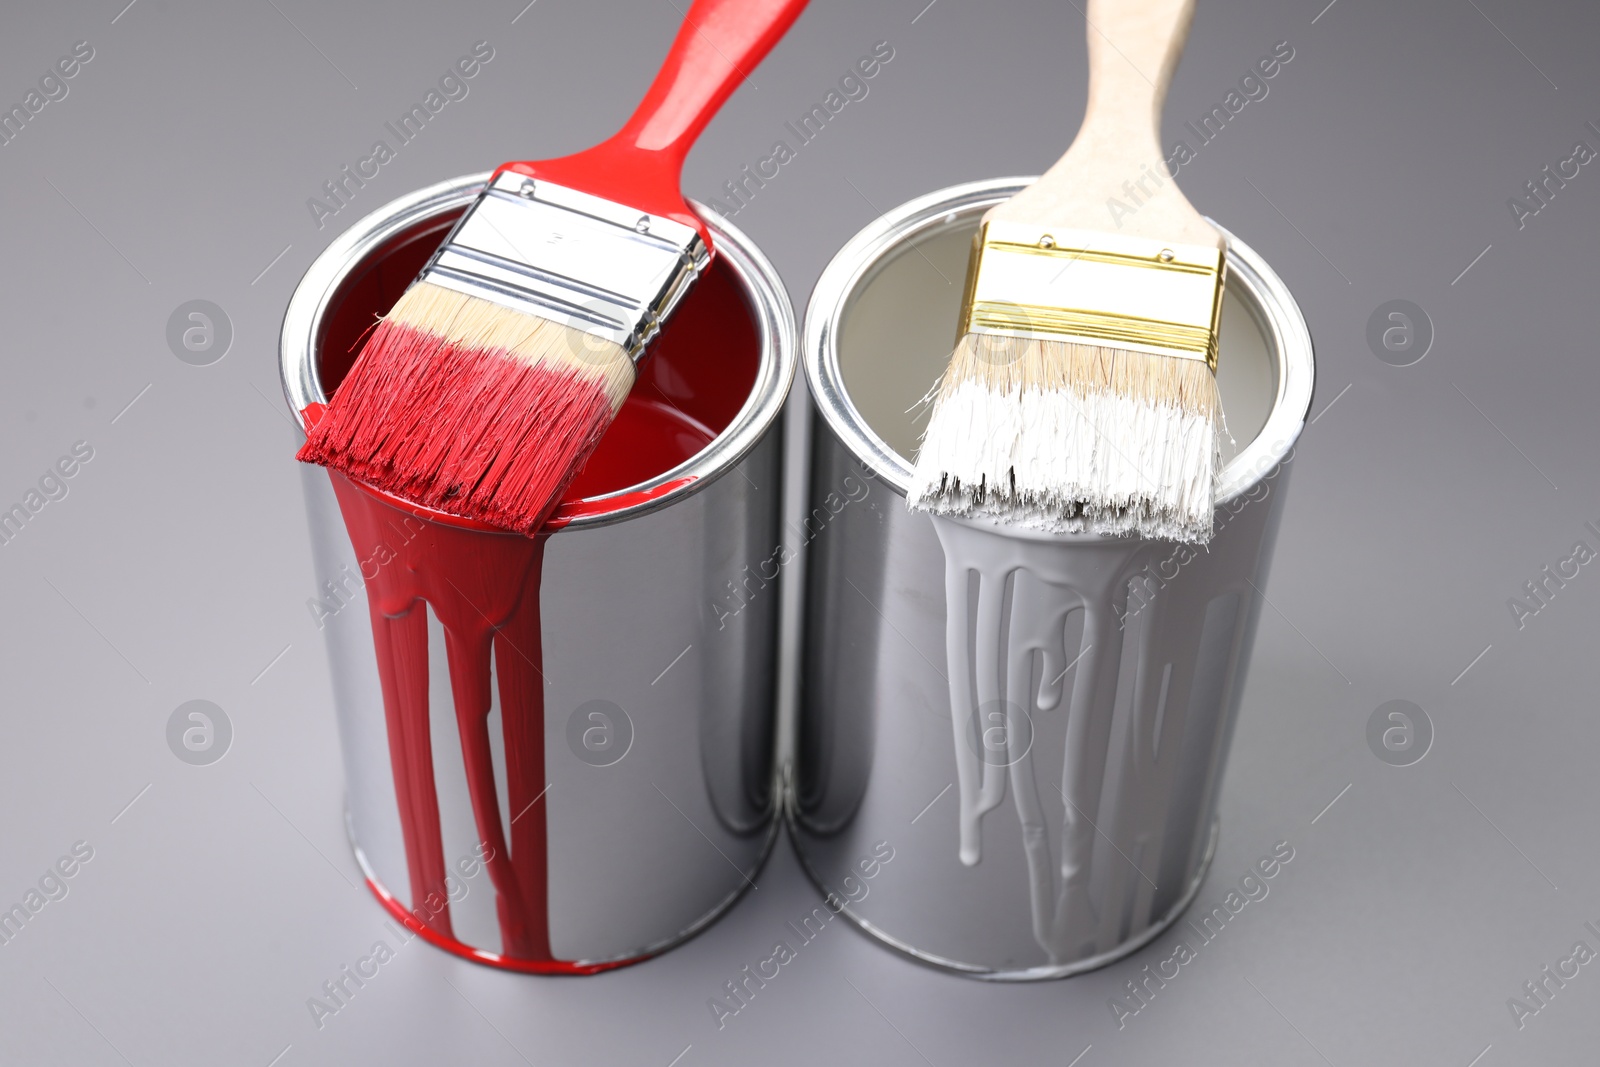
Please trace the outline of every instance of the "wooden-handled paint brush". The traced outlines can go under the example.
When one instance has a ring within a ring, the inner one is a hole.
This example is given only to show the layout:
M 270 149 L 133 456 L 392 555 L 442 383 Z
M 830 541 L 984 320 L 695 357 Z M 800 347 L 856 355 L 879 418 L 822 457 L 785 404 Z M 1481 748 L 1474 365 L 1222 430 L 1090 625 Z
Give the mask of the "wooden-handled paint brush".
M 1043 177 L 985 215 L 969 264 L 958 344 L 937 392 L 908 497 L 914 509 L 991 519 L 1050 532 L 1125 533 L 1203 543 L 1210 538 L 1221 419 L 1215 374 L 1225 263 L 1223 237 L 1184 198 L 1166 171 L 1158 140 L 1160 111 L 1192 17 L 1193 0 L 1088 0 L 1089 91 L 1085 119 L 1069 150 Z
M 616 136 L 582 153 L 542 162 L 515 162 L 502 165 L 415 282 L 376 327 L 298 455 L 421 505 L 521 532 L 535 532 L 598 442 L 630 391 L 647 346 L 713 256 L 709 233 L 679 190 L 683 160 L 712 115 L 797 18 L 807 0 L 695 0 L 644 102 Z

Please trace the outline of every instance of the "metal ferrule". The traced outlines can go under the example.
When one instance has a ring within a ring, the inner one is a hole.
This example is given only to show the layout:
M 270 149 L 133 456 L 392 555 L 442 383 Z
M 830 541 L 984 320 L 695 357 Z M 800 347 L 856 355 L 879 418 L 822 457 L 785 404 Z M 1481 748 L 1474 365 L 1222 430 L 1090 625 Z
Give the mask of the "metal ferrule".
M 1223 248 L 1214 245 L 1166 244 L 1155 240 L 1095 232 L 1044 228 L 1031 224 L 996 221 L 985 224 L 974 238 L 973 265 L 969 271 L 958 334 L 985 333 L 1065 341 L 1203 360 L 1215 371 L 1226 262 Z
M 618 344 L 637 365 L 651 340 L 710 259 L 709 247 L 693 227 L 595 196 L 507 171 L 499 174 L 468 211 L 422 273 L 419 279 L 583 331 Z

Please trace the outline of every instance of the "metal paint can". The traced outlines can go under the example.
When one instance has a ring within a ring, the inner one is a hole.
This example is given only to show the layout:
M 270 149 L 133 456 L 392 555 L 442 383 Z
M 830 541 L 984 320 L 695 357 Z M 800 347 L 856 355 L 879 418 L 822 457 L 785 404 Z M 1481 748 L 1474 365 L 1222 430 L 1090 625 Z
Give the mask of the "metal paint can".
M 1230 238 L 1219 385 L 1232 436 L 1217 494 L 1216 535 L 1205 549 L 1134 538 L 1044 535 L 910 513 L 904 500 L 928 393 L 949 359 L 970 240 L 982 213 L 1033 180 L 1012 178 L 961 185 L 924 196 L 887 213 L 853 238 L 822 272 L 805 317 L 803 360 L 815 410 L 806 535 L 807 583 L 795 766 L 788 791 L 788 816 L 801 861 L 835 907 L 873 938 L 920 961 L 988 980 L 1059 978 L 1103 965 L 1137 949 L 1174 921 L 1197 893 L 1215 847 L 1217 794 L 1245 676 L 1294 445 L 1310 404 L 1315 364 L 1307 325 L 1283 283 L 1249 246 Z M 895 848 L 894 874 L 864 885 L 862 861 L 879 841 Z
M 532 601 L 531 665 L 543 712 L 506 715 L 512 664 L 497 632 L 485 692 L 494 694 L 482 734 L 466 728 L 436 604 L 418 600 L 406 614 L 425 633 L 426 697 L 403 767 L 376 660 L 375 635 L 389 620 L 368 608 L 382 566 L 401 566 L 410 541 L 461 536 L 461 520 L 390 503 L 383 551 L 356 553 L 328 472 L 302 467 L 317 588 L 307 606 L 324 632 L 345 769 L 348 832 L 371 889 L 398 920 L 436 945 L 481 962 L 534 973 L 589 973 L 651 957 L 706 927 L 750 886 L 775 837 L 777 796 L 773 773 L 779 596 L 770 582 L 749 582 L 749 566 L 780 540 L 782 410 L 797 362 L 793 311 L 775 270 L 745 236 L 707 211 L 718 257 L 663 333 L 629 402 L 667 450 L 620 451 L 601 492 L 585 493 L 600 452 L 539 539 L 543 558 L 516 594 Z M 350 228 L 314 262 L 292 297 L 281 334 L 281 367 L 287 399 L 302 424 L 347 370 L 366 328 L 397 298 L 487 179 L 474 174 L 395 200 Z M 516 945 L 506 923 L 508 909 L 522 913 Z M 475 798 L 468 762 L 481 755 Z

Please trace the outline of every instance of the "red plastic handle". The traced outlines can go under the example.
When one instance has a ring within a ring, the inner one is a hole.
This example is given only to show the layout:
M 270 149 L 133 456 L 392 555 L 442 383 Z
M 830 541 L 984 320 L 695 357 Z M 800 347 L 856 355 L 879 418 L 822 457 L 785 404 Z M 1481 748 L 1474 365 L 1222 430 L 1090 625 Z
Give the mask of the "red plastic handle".
M 716 111 L 755 68 L 803 11 L 808 0 L 694 0 L 653 84 L 627 124 L 614 137 L 581 153 L 552 160 L 506 164 L 501 168 L 575 188 L 695 226 L 710 242 L 704 226 L 691 212 L 681 192 L 681 170 L 689 149 Z

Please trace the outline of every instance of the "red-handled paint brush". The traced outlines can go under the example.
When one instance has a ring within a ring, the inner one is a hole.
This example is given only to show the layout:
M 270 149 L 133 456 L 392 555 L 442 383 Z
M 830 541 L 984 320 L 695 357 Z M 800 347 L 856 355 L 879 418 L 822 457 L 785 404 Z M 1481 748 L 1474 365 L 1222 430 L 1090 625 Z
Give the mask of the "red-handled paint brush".
M 688 151 L 713 114 L 798 17 L 807 0 L 695 0 L 645 100 L 619 133 L 587 151 L 553 160 L 504 164 L 402 298 L 377 326 L 297 456 L 424 506 L 529 534 L 538 529 L 607 429 L 631 388 L 647 346 L 713 255 L 709 234 L 680 191 L 681 169 Z

